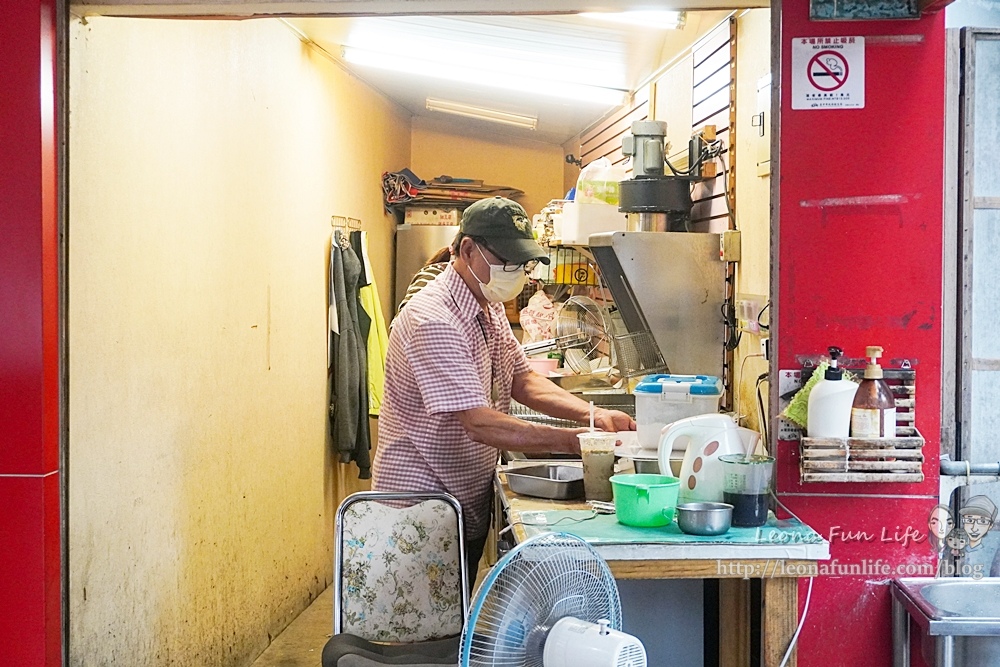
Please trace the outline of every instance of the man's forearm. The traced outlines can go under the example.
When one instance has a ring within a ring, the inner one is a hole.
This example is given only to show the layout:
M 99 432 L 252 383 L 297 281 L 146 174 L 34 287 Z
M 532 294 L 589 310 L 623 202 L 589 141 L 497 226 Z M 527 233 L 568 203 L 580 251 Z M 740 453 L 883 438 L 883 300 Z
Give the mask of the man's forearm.
M 488 408 L 477 408 L 455 413 L 469 436 L 474 441 L 503 450 L 529 453 L 536 452 L 542 453 L 553 452 L 579 453 L 577 433 L 584 429 L 566 429 L 531 423 Z
M 586 422 L 589 418 L 589 403 L 561 388 L 553 382 L 533 371 L 515 376 L 511 394 L 514 399 L 526 406 L 541 413 L 557 418 L 580 422 Z

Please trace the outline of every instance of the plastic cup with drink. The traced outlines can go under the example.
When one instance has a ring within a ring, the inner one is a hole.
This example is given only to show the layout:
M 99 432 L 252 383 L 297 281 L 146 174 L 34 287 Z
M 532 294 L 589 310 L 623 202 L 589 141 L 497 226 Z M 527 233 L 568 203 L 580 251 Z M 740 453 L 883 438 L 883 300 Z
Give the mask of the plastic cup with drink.
M 585 497 L 589 500 L 610 501 L 614 498 L 610 478 L 614 474 L 615 446 L 618 436 L 614 433 L 593 431 L 578 434 L 583 464 Z
M 723 473 L 723 492 L 724 502 L 733 505 L 732 525 L 742 527 L 757 527 L 765 524 L 768 517 L 768 498 L 771 488 L 774 458 L 769 456 L 736 454 L 732 454 L 719 457 Z

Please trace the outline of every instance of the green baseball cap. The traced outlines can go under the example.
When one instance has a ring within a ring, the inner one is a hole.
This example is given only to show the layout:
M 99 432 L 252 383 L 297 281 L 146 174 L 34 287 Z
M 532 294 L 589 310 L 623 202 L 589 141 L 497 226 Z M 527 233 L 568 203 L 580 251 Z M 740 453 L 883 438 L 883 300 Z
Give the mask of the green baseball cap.
M 516 202 L 496 195 L 496 197 L 479 200 L 464 210 L 459 231 L 465 235 L 484 239 L 492 250 L 508 263 L 522 264 L 531 260 L 538 260 L 545 264 L 549 264 L 548 254 L 535 240 L 532 232 L 530 220 L 522 206 Z

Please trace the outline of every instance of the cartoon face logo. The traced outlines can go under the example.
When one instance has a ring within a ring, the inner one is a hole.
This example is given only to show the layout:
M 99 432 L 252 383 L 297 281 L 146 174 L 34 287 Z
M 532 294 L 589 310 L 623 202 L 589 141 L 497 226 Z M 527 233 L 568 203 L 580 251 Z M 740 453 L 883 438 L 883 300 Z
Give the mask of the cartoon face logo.
M 951 513 L 950 506 L 939 504 L 931 511 L 928 522 L 929 533 L 940 543 L 943 543 L 944 539 L 952 530 L 955 526 L 955 521 Z
M 952 554 L 956 556 L 960 555 L 963 550 L 969 545 L 969 537 L 967 533 L 960 528 L 955 528 L 946 536 L 946 543 Z
M 996 506 L 987 496 L 979 495 L 969 499 L 959 511 L 962 529 L 969 537 L 969 548 L 973 550 L 979 548 L 982 540 L 986 534 L 994 525 L 998 511 Z

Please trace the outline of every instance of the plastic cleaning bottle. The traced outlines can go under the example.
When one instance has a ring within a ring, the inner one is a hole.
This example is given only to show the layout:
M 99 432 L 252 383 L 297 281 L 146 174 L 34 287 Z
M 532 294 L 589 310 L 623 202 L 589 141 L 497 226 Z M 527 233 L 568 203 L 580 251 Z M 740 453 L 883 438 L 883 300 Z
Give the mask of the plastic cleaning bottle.
M 843 377 L 843 370 L 838 367 L 839 359 L 843 354 L 841 347 L 828 347 L 831 360 L 823 378 L 811 390 L 808 399 L 807 436 L 815 437 L 847 438 L 850 432 L 851 410 L 858 385 Z
M 864 379 L 860 384 L 853 401 L 851 413 L 851 436 L 861 438 L 895 438 L 896 420 L 895 402 L 891 389 L 883 378 L 883 371 L 877 360 L 882 356 L 883 348 L 878 346 L 867 346 L 866 355 L 869 359 L 864 374 Z

